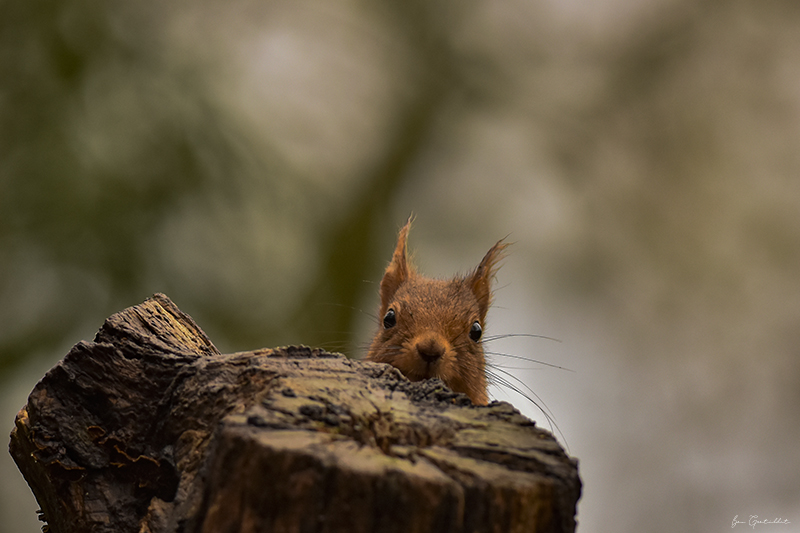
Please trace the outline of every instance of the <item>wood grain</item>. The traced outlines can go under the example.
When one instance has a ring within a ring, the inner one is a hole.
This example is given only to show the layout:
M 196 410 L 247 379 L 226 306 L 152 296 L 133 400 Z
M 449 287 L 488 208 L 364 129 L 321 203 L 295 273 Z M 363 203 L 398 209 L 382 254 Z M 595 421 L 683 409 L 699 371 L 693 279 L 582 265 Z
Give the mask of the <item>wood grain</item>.
M 93 342 L 79 342 L 34 388 L 25 407 L 18 413 L 9 449 L 40 504 L 51 532 L 105 531 L 156 532 L 574 532 L 576 506 L 581 488 L 576 461 L 567 456 L 550 433 L 538 428 L 506 402 L 474 407 L 466 396 L 449 391 L 438 379 L 412 383 L 389 365 L 350 360 L 341 355 L 297 346 L 221 355 L 199 327 L 162 294 L 107 318 Z

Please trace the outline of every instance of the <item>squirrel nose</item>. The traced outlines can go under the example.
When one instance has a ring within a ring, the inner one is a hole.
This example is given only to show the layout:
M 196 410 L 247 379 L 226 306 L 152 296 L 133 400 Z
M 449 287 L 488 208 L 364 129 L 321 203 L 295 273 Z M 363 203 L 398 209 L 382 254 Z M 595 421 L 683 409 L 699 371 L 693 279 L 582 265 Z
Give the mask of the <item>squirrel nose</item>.
M 422 359 L 428 363 L 433 363 L 442 357 L 445 352 L 445 348 L 436 338 L 427 338 L 416 343 L 416 349 Z

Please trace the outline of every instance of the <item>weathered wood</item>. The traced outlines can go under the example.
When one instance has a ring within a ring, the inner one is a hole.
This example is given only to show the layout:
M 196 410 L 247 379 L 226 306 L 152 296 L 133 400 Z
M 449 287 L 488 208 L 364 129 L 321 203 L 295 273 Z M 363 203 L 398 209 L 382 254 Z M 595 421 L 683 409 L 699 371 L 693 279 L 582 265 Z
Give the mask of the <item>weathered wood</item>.
M 387 365 L 349 360 L 343 356 L 301 346 L 221 355 L 198 326 L 164 295 L 159 295 L 108 318 L 92 343 L 80 342 L 37 384 L 17 418 L 9 449 L 37 498 L 53 533 L 92 531 L 173 533 L 182 532 L 497 532 L 573 532 L 580 487 L 576 461 L 567 456 L 549 432 L 540 429 L 505 402 L 477 408 L 463 395 L 451 392 L 438 380 L 410 383 L 395 369 Z

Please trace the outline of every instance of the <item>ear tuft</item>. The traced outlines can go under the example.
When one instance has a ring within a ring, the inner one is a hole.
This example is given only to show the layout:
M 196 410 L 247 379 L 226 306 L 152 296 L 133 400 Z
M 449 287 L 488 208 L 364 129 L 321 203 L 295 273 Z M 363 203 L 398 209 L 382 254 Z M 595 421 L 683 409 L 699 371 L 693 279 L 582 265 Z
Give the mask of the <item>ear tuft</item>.
M 407 251 L 407 247 L 408 235 L 413 218 L 413 214 L 400 231 L 398 235 L 397 243 L 391 261 L 386 270 L 380 284 L 381 308 L 381 313 L 385 312 L 386 308 L 399 287 L 413 275 L 414 271 L 408 260 Z
M 499 268 L 498 262 L 505 257 L 508 245 L 503 238 L 495 244 L 486 254 L 476 269 L 467 277 L 467 281 L 477 300 L 479 305 L 479 311 L 481 319 L 485 319 L 486 314 L 490 306 L 492 297 L 491 285 L 496 273 Z

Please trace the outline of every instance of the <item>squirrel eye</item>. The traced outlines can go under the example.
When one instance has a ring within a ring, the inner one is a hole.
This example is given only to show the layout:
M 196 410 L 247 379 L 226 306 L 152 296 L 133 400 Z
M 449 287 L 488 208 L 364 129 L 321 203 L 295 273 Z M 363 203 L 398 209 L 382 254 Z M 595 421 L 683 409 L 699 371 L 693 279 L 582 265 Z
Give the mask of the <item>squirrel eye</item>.
M 482 334 L 482 330 L 481 326 L 478 321 L 477 321 L 472 324 L 469 335 L 472 340 L 476 342 L 481 339 Z
M 393 328 L 396 324 L 396 315 L 394 309 L 389 309 L 385 315 L 383 319 L 383 325 L 385 329 Z

